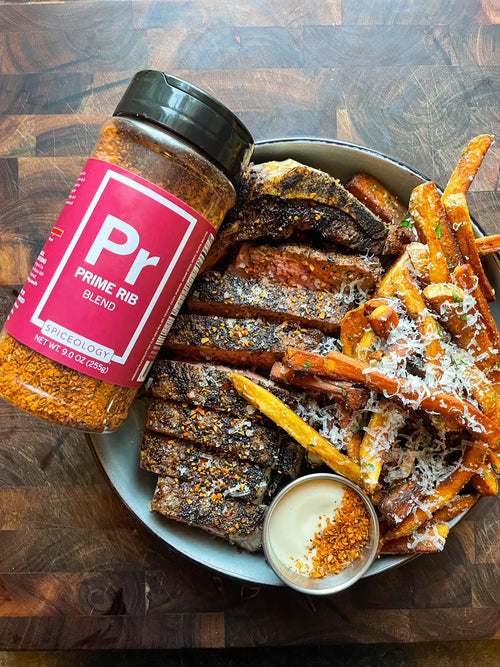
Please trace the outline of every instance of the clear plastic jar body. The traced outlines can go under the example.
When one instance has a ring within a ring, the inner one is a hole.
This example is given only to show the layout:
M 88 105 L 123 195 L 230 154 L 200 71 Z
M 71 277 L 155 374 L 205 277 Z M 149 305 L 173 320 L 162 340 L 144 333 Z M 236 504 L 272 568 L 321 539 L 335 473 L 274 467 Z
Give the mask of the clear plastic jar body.
M 70 368 L 24 345 L 3 329 L 0 335 L 0 396 L 17 406 L 49 421 L 89 432 L 101 432 L 115 430 L 122 424 L 137 393 L 137 388 L 117 385 Z M 235 189 L 231 181 L 218 166 L 187 141 L 151 123 L 127 117 L 112 117 L 102 126 L 98 141 L 91 157 L 111 163 L 138 175 L 178 198 L 194 209 L 217 229 L 235 200 Z

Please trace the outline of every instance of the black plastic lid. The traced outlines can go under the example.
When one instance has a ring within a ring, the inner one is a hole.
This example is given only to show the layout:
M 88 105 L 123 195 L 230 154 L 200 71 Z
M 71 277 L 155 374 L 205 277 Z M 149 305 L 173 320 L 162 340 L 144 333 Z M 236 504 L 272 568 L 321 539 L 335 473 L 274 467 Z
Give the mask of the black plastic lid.
M 125 116 L 139 118 L 152 122 L 174 132 L 199 148 L 209 157 L 218 163 L 233 181 L 237 182 L 243 170 L 250 160 L 254 146 L 253 138 L 247 129 L 232 112 L 214 98 L 191 84 L 168 74 L 153 70 L 145 70 L 139 72 L 134 76 L 114 112 L 113 116 Z

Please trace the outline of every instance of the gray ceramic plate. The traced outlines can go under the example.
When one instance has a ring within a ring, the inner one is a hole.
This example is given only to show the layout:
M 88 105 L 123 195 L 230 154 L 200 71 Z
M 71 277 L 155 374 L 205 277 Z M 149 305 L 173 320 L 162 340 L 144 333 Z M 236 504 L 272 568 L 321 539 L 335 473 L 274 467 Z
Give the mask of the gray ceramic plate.
M 163 518 L 159 515 L 150 511 L 148 505 L 154 492 L 156 476 L 139 468 L 139 449 L 144 420 L 145 406 L 143 401 L 137 399 L 125 424 L 117 432 L 90 436 L 96 454 L 113 487 L 130 510 L 155 534 L 172 548 L 199 563 L 220 573 L 248 582 L 265 585 L 284 585 L 266 563 L 262 553 L 248 554 L 217 540 L 200 530 L 191 528 Z M 256 146 L 254 162 L 291 158 L 329 172 L 345 183 L 358 171 L 366 171 L 378 179 L 402 200 L 407 202 L 412 189 L 427 178 L 398 162 L 366 148 L 335 141 L 300 139 L 273 140 Z M 374 563 L 365 576 L 369 576 L 403 564 L 414 557 L 383 556 Z M 499 294 L 500 285 L 497 257 L 489 256 L 487 260 L 487 269 L 493 286 Z M 492 309 L 495 319 L 500 322 L 500 306 L 494 302 Z

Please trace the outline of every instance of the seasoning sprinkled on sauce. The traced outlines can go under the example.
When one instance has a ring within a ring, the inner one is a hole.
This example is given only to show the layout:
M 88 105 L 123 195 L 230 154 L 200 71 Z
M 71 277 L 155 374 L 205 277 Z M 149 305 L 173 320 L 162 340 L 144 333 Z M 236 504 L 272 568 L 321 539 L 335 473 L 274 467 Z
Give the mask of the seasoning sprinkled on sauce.
M 332 519 L 328 516 L 319 516 L 319 529 L 315 534 L 309 550 L 312 555 L 312 563 L 304 569 L 310 577 L 317 578 L 337 574 L 351 562 L 360 556 L 369 539 L 370 520 L 365 505 L 360 497 L 352 489 L 347 488 L 344 493 L 341 506 L 337 509 Z M 298 571 L 303 571 L 303 564 L 299 560 L 296 564 Z
M 323 479 L 311 479 L 290 488 L 285 494 L 285 498 L 276 504 L 269 516 L 267 533 L 275 558 L 291 571 L 315 579 L 319 579 L 337 574 L 365 553 L 370 540 L 371 518 L 365 503 L 358 493 L 342 482 L 325 478 Z

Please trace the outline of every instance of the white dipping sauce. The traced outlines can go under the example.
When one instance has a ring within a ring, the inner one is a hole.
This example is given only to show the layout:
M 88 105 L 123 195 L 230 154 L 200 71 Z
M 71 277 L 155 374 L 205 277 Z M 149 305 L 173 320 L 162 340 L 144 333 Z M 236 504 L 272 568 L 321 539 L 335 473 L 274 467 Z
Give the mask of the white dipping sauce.
M 310 564 L 314 551 L 310 551 L 311 542 L 315 534 L 325 526 L 327 516 L 332 520 L 336 510 L 341 504 L 347 487 L 335 480 L 321 479 L 312 479 L 307 482 L 290 488 L 277 504 L 269 518 L 268 535 L 272 536 L 272 547 L 277 558 L 287 567 L 296 572 L 300 572 L 295 563 L 298 561 L 306 566 Z

